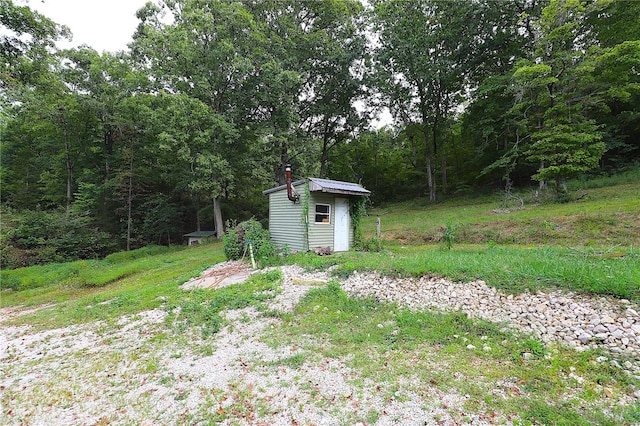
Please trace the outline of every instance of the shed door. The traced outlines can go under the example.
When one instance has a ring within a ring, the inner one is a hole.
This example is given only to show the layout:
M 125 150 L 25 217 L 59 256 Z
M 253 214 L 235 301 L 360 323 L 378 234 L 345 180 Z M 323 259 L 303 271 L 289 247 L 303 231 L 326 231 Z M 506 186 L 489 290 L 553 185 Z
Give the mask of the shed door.
M 349 202 L 348 198 L 343 198 L 335 197 L 335 215 L 334 238 L 334 251 L 349 251 Z

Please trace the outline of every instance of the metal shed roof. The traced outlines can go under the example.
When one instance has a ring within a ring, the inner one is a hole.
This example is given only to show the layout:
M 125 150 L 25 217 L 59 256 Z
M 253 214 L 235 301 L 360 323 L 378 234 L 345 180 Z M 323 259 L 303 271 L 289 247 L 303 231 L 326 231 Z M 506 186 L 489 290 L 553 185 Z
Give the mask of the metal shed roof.
M 210 237 L 216 234 L 216 232 L 214 231 L 195 231 L 195 232 L 184 234 L 184 237 L 197 237 L 195 238 L 202 237 Z
M 324 179 L 314 178 L 309 178 L 292 182 L 292 186 L 298 186 L 306 182 L 309 182 L 309 188 L 310 192 L 319 192 L 339 194 L 362 196 L 370 195 L 370 191 L 355 183 Z M 286 184 L 262 191 L 265 195 L 282 190 L 286 190 Z
M 358 195 L 362 196 L 371 194 L 370 192 L 359 185 L 354 183 L 331 180 L 315 178 L 310 178 L 309 191 L 318 191 L 322 192 L 352 195 Z

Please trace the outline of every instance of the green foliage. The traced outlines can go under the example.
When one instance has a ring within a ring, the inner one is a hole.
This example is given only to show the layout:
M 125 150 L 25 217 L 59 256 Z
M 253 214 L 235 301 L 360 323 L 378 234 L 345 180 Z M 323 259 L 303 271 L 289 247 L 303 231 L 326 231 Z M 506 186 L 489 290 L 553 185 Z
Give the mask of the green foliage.
M 223 237 L 223 246 L 225 257 L 229 260 L 235 260 L 240 259 L 243 255 L 243 244 L 240 242 L 238 232 L 238 225 L 231 221 L 228 221 L 226 225 L 226 231 Z
M 270 234 L 268 230 L 264 229 L 260 223 L 254 219 L 250 219 L 235 226 L 231 223 L 228 224 L 227 231 L 223 237 L 224 252 L 227 259 L 232 260 L 243 258 L 250 255 L 250 244 L 252 248 L 254 257 L 257 262 L 265 262 L 275 255 L 275 248 L 270 239 Z
M 60 211 L 25 211 L 19 214 L 4 208 L 3 213 L 3 226 L 0 232 L 3 245 L 0 255 L 0 268 L 13 268 L 52 262 L 62 262 L 80 259 L 95 259 L 103 257 L 116 250 L 116 245 L 108 233 L 97 230 L 85 215 L 70 214 Z
M 362 237 L 361 221 L 364 216 L 366 216 L 366 204 L 369 198 L 365 197 L 351 197 L 350 200 L 350 216 L 354 234 L 354 241 L 356 245 L 362 241 L 363 235 Z
M 16 212 L 67 210 L 97 232 L 82 238 L 70 231 L 56 246 L 40 235 L 20 235 L 26 247 L 15 245 L 12 228 L 1 231 L 0 264 L 6 267 L 95 256 L 89 251 L 108 252 L 107 242 L 136 248 L 145 244 L 173 244 L 201 223 L 222 222 L 218 211 L 231 220 L 265 219 L 267 201 L 260 191 L 282 180 L 282 163 L 291 162 L 304 174 L 360 182 L 373 192 L 371 201 L 408 200 L 429 194 L 430 200 L 456 193 L 471 193 L 504 185 L 508 190 L 527 187 L 532 179 L 556 184 L 557 199 L 573 200 L 564 190 L 565 180 L 589 172 L 619 172 L 640 159 L 640 76 L 640 36 L 635 18 L 640 12 L 638 2 L 600 0 L 590 1 L 508 2 L 497 7 L 494 0 L 463 2 L 373 0 L 367 13 L 359 0 L 315 1 L 214 2 L 205 6 L 197 0 L 168 1 L 164 10 L 150 3 L 139 11 L 140 24 L 129 55 L 100 53 L 86 47 L 53 53 L 52 42 L 67 31 L 28 8 L 4 1 L 0 19 L 6 28 L 0 107 L 2 204 L 12 206 Z M 355 109 L 356 99 L 366 99 L 368 110 L 387 106 L 395 121 L 386 129 L 360 133 L 367 115 Z M 366 34 L 373 28 L 380 42 L 370 52 L 365 49 Z M 365 87 L 377 90 L 381 98 L 363 96 Z M 467 104 L 461 117 L 456 108 Z
M 223 324 L 223 320 L 219 312 L 229 309 L 240 309 L 253 305 L 260 307 L 261 303 L 276 296 L 282 280 L 282 273 L 278 270 L 252 275 L 245 283 L 228 286 L 218 289 L 213 292 L 205 290 L 192 291 L 187 297 L 182 298 L 177 305 L 167 305 L 166 309 L 170 314 L 167 318 L 167 323 L 178 327 L 179 331 L 184 331 L 186 327 L 200 327 L 203 338 L 207 338 L 218 332 Z M 176 315 L 176 308 L 179 308 L 179 315 Z
M 455 241 L 455 235 L 457 227 L 451 223 L 450 222 L 444 227 L 443 232 L 442 241 L 447 250 L 451 250 Z
M 359 251 L 368 252 L 379 252 L 383 250 L 382 241 L 379 239 L 374 237 L 372 238 L 362 238 L 355 243 L 355 249 Z
M 538 181 L 556 181 L 560 187 L 558 192 L 566 192 L 566 180 L 577 176 L 581 173 L 587 172 L 597 167 L 599 161 L 605 150 L 605 145 L 601 141 L 601 136 L 597 131 L 597 127 L 592 121 L 572 122 L 562 122 L 566 120 L 558 120 L 556 116 L 561 108 L 550 108 L 547 113 L 551 118 L 544 121 L 547 129 L 536 133 L 534 141 L 528 151 L 528 159 L 544 164 L 531 178 Z

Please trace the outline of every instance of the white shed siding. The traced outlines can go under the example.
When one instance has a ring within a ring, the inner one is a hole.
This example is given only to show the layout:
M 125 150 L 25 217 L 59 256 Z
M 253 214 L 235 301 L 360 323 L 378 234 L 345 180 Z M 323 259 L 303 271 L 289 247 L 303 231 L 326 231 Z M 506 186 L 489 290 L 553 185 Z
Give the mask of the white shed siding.
M 330 246 L 333 250 L 334 240 L 335 206 L 335 196 L 331 194 L 312 192 L 310 194 L 311 198 L 309 204 L 309 248 L 312 249 L 318 247 L 325 247 Z M 328 204 L 331 206 L 330 213 L 331 214 L 330 223 L 315 223 L 315 212 L 316 204 Z
M 272 241 L 276 246 L 282 247 L 286 246 L 290 249 L 303 251 L 308 249 L 304 240 L 305 238 L 304 225 L 302 221 L 302 206 L 301 202 L 295 204 L 288 199 L 286 189 L 269 194 L 269 229 Z M 304 197 L 303 193 L 300 197 Z

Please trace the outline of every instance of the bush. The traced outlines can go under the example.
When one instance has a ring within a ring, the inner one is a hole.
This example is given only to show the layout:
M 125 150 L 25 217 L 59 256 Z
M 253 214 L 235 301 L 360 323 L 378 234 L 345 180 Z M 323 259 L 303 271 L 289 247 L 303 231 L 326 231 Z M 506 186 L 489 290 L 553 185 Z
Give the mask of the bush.
M 241 258 L 243 254 L 243 249 L 242 244 L 239 240 L 238 233 L 238 225 L 232 222 L 227 222 L 227 230 L 223 237 L 223 246 L 224 254 L 227 260 L 236 260 Z
M 115 251 L 117 247 L 112 238 L 108 233 L 100 231 L 91 225 L 89 218 L 80 214 L 68 214 L 62 210 L 52 211 L 26 211 L 18 213 L 7 209 L 3 209 L 3 225 L 0 234 L 0 242 L 2 246 L 0 253 L 0 268 L 14 268 L 54 262 L 63 262 L 84 259 L 100 258 Z
M 380 252 L 382 249 L 382 243 L 380 239 L 376 238 L 371 238 L 369 239 L 362 239 L 356 242 L 355 245 L 356 250 L 366 252 Z
M 451 223 L 447 223 L 445 227 L 443 229 L 443 234 L 442 241 L 447 250 L 451 250 L 455 240 L 455 235 L 457 228 L 456 226 Z
M 270 234 L 268 230 L 264 229 L 260 223 L 254 219 L 250 219 L 237 225 L 230 223 L 227 224 L 227 231 L 223 237 L 223 245 L 225 257 L 229 260 L 237 260 L 249 254 L 249 244 L 251 244 L 256 262 L 262 262 L 267 260 L 275 255 L 275 248 L 270 239 Z

